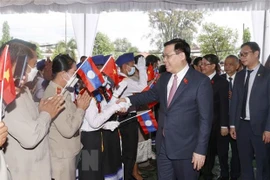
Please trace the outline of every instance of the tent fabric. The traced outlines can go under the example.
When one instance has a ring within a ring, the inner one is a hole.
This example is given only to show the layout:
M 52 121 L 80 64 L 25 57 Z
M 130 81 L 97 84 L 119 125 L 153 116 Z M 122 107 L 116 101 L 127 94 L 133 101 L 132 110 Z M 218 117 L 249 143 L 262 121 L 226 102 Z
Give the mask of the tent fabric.
M 99 13 L 103 11 L 145 11 L 157 9 L 163 10 L 166 9 L 172 9 L 203 10 L 265 10 L 270 9 L 270 4 L 269 0 L 0 0 L 0 13 L 19 13 L 34 12 L 38 13 L 52 11 L 60 12 L 79 13 Z

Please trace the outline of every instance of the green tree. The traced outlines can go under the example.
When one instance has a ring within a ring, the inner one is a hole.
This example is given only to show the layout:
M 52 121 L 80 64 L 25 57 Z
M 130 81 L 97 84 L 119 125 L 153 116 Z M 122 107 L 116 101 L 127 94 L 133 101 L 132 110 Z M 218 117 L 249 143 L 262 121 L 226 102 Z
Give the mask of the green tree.
M 251 39 L 251 34 L 249 28 L 247 27 L 248 28 L 244 28 L 243 33 L 243 38 L 242 36 L 243 43 L 249 42 Z
M 128 40 L 127 38 L 120 38 L 116 39 L 113 43 L 114 43 L 114 47 L 116 52 L 120 52 L 123 53 L 128 51 L 128 50 L 132 45 Z
M 235 45 L 238 39 L 238 33 L 232 29 L 230 28 L 219 26 L 213 23 L 207 23 L 209 24 L 204 24 L 203 27 L 202 33 L 198 36 L 198 40 L 197 40 L 200 46 L 201 52 L 203 55 L 211 53 L 214 54 L 218 56 L 220 60 L 224 59 L 228 54 L 235 54 L 236 52 L 236 45 Z
M 59 54 L 69 54 L 71 58 L 72 57 L 75 61 L 77 59 L 76 54 L 77 47 L 75 39 L 71 38 L 73 39 L 70 39 L 67 43 L 67 44 L 63 41 L 59 41 L 56 45 L 56 47 L 52 56 L 52 59 Z
M 36 49 L 37 55 L 39 59 L 43 58 L 41 50 L 39 44 L 35 42 L 29 41 L 32 43 L 36 45 L 38 47 Z
M 157 46 L 158 50 L 161 50 L 163 47 L 163 43 L 174 38 L 180 38 L 184 39 L 189 43 L 193 42 L 194 36 L 197 32 L 197 26 L 201 24 L 201 22 L 203 19 L 203 12 L 195 11 L 189 11 L 169 10 L 167 11 L 155 11 L 149 12 L 149 18 L 150 26 L 152 29 L 152 33 L 147 36 L 151 38 L 151 44 L 153 44 Z M 153 32 L 158 32 L 156 33 Z
M 6 20 L 3 24 L 2 29 L 2 40 L 1 38 L 0 43 L 1 45 L 11 40 L 12 39 L 10 35 L 10 28 L 7 21 Z
M 114 52 L 115 57 L 117 57 L 122 54 L 125 53 L 129 52 L 133 52 L 135 53 L 139 52 L 139 49 L 137 47 L 133 46 L 132 45 L 128 40 L 127 38 L 120 38 L 116 39 L 113 43 L 114 43 L 115 53 Z
M 105 55 L 112 54 L 114 51 L 114 47 L 113 43 L 112 43 L 107 35 L 100 32 L 98 32 L 96 36 L 94 45 L 93 52 L 92 54 L 94 55 L 98 55 L 100 54 Z

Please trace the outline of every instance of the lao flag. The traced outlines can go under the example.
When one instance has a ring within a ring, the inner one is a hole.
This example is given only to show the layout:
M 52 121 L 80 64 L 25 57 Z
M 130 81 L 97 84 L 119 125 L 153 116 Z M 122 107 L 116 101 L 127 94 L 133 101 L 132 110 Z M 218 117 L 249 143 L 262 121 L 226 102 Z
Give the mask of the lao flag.
M 92 92 L 101 86 L 104 82 L 104 81 L 103 77 L 101 73 L 97 68 L 93 62 L 92 58 L 89 57 L 81 66 L 77 73 L 82 79 L 82 80 L 85 84 L 87 88 L 90 92 Z
M 114 83 L 115 86 L 118 86 L 119 82 L 119 77 L 117 71 L 117 69 L 114 58 L 111 56 L 110 56 L 108 61 L 106 61 L 106 62 L 101 70 L 101 72 L 102 72 L 112 79 Z
M 146 81 L 150 81 L 154 79 L 155 77 L 155 73 L 152 65 L 150 63 L 148 67 L 147 66 L 147 70 L 148 80 Z
M 138 115 L 137 116 L 138 121 L 142 129 L 145 134 L 149 134 L 149 132 L 153 132 L 157 130 L 158 126 L 157 122 L 154 116 L 152 111 L 148 111 L 148 112 Z
M 8 46 L 6 46 L 2 53 L 0 57 L 0 88 L 2 93 L 3 91 L 3 100 L 5 105 L 7 105 L 11 103 L 16 97 L 15 85 L 14 82 L 12 72 L 12 67 L 11 63 L 10 54 L 8 50 Z

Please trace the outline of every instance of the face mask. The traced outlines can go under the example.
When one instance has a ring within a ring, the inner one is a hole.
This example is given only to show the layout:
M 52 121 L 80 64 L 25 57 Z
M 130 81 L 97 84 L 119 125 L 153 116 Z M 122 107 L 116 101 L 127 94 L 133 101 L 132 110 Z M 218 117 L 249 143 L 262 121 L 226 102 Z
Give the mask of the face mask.
M 130 76 L 134 75 L 135 71 L 135 67 L 131 67 L 131 69 L 128 73 L 128 76 Z
M 27 82 L 29 82 L 33 81 L 36 76 L 38 72 L 37 68 L 36 67 L 32 68 L 32 67 L 28 65 L 28 66 L 31 70 L 30 71 L 27 75 Z

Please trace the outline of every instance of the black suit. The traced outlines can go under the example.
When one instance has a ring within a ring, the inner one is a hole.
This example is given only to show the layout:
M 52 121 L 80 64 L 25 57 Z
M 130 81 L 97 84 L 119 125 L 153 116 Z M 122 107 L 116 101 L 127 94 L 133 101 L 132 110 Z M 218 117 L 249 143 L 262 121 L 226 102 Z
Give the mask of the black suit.
M 244 96 L 244 85 L 246 74 L 247 74 L 245 69 L 238 73 L 235 79 L 230 109 L 230 124 L 235 126 L 236 130 L 237 143 L 239 152 L 239 156 L 241 165 L 241 178 L 245 180 L 254 180 L 254 175 L 252 162 L 255 154 L 257 171 L 256 169 L 256 180 L 269 180 L 269 167 L 267 159 L 267 148 L 269 147 L 269 143 L 265 145 L 262 140 L 262 136 L 265 131 L 270 131 L 270 71 L 261 65 L 260 66 L 254 80 L 253 86 L 249 87 L 251 89 L 249 99 L 246 104 L 249 104 L 250 120 L 245 120 L 241 119 L 241 115 L 242 107 Z
M 178 87 L 176 92 L 169 106 L 167 106 L 167 86 L 172 74 L 167 72 L 163 73 L 155 86 L 150 90 L 134 96 L 129 97 L 132 104 L 136 106 L 149 103 L 149 102 L 158 101 L 160 102 L 159 118 L 159 124 L 156 138 L 158 170 L 159 179 L 164 180 L 169 180 L 173 179 L 174 175 L 179 179 L 197 180 L 198 176 L 197 172 L 193 170 L 191 160 L 194 152 L 199 154 L 206 155 L 208 142 L 211 129 L 213 108 L 213 99 L 212 94 L 213 94 L 209 78 L 191 68 L 189 69 Z
M 231 140 L 229 140 L 231 147 L 231 153 L 232 155 L 230 163 L 230 177 L 233 178 L 238 178 L 240 175 L 240 164 L 238 150 L 236 140 L 234 140 L 230 135 L 229 139 Z M 223 74 L 220 76 L 224 78 L 227 79 L 227 75 L 226 74 Z M 234 79 L 236 77 L 235 75 Z M 233 83 L 232 86 L 233 88 Z
M 213 91 L 214 105 L 213 110 L 214 108 L 214 114 L 212 128 L 209 143 L 206 162 L 203 169 L 203 173 L 204 179 L 212 179 L 212 170 L 214 165 L 215 159 L 215 155 L 217 154 L 219 159 L 221 171 L 221 177 L 229 177 L 228 159 L 229 139 L 229 135 L 225 136 L 221 136 L 221 127 L 229 127 L 229 101 L 228 97 L 229 87 L 227 80 L 217 74 L 211 79 Z

